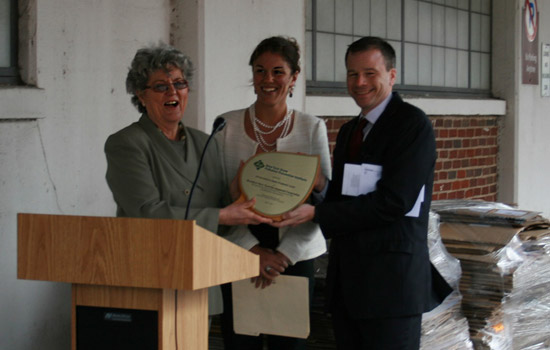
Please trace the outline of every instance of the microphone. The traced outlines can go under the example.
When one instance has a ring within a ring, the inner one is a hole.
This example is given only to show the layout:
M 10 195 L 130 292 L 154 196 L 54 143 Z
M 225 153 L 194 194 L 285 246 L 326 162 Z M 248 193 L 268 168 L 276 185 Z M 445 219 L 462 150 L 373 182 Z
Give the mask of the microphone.
M 193 193 L 197 183 L 200 174 L 203 161 L 207 148 L 211 140 L 216 133 L 220 131 L 224 128 L 226 124 L 226 120 L 222 117 L 217 117 L 214 122 L 212 131 L 203 149 L 198 167 L 195 178 L 192 185 L 188 199 L 184 219 L 187 220 L 188 218 L 189 210 Z
M 220 131 L 224 128 L 226 124 L 226 120 L 222 117 L 217 117 L 214 122 L 213 125 L 212 135 Z

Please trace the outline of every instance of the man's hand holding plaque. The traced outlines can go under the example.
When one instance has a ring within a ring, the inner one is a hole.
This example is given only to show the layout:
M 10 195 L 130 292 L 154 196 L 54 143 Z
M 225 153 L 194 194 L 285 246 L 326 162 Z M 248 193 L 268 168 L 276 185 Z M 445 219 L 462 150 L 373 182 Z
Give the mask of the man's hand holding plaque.
M 318 174 L 320 165 L 319 156 L 291 153 L 277 152 L 259 153 L 251 158 L 242 166 L 239 176 L 239 186 L 242 194 L 246 200 L 256 198 L 256 204 L 252 210 L 261 215 L 279 222 L 283 214 L 294 209 L 306 201 L 314 187 Z

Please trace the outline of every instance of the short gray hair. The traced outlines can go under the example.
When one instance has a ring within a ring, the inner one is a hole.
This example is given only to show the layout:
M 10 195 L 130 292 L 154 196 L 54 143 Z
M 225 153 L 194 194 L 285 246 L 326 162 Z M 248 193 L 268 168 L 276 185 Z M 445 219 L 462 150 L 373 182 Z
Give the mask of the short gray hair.
M 130 67 L 126 80 L 126 88 L 128 93 L 132 95 L 131 100 L 132 104 L 137 108 L 140 113 L 144 113 L 146 111 L 144 106 L 140 102 L 137 94 L 145 89 L 150 76 L 152 73 L 160 69 L 167 71 L 174 68 L 179 68 L 182 72 L 185 79 L 190 83 L 193 71 L 193 65 L 189 57 L 184 54 L 180 51 L 171 46 L 161 42 L 157 45 L 153 45 L 139 49 L 136 53 Z

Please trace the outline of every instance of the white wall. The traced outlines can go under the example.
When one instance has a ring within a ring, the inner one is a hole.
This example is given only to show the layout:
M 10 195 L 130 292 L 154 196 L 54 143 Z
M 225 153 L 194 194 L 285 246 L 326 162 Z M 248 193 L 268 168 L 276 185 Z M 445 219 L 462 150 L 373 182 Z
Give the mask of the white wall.
M 293 0 L 264 1 L 250 0 L 237 0 L 233 1 L 219 0 L 202 0 L 191 2 L 183 1 L 177 15 L 179 19 L 174 25 L 186 29 L 174 34 L 174 45 L 188 53 L 196 66 L 196 78 L 193 83 L 193 88 L 188 109 L 189 114 L 184 116 L 187 124 L 209 132 L 216 116 L 230 110 L 248 107 L 255 99 L 251 82 L 252 72 L 248 62 L 251 54 L 255 47 L 261 40 L 274 35 L 284 35 L 294 37 L 303 49 L 305 41 L 305 2 Z M 288 101 L 292 108 L 303 109 L 305 92 L 305 74 L 300 74 L 293 98 Z M 196 46 L 196 42 L 203 44 Z M 302 58 L 302 67 L 305 62 Z
M 247 0 L 232 1 L 216 0 L 207 2 L 205 23 L 207 28 L 205 37 L 206 55 L 205 67 L 207 67 L 205 79 L 206 85 L 205 96 L 215 101 L 207 100 L 205 114 L 209 126 L 216 116 L 229 110 L 247 107 L 255 101 L 252 84 L 252 70 L 248 64 L 250 56 L 256 46 L 261 40 L 274 35 L 284 35 L 293 36 L 303 49 L 305 41 L 305 9 L 304 1 L 288 0 L 267 1 Z M 291 107 L 303 109 L 303 101 L 305 93 L 305 74 L 300 74 L 293 98 L 288 100 Z
M 518 186 L 517 191 L 518 195 L 517 202 L 521 208 L 542 211 L 546 217 L 550 217 L 550 144 L 549 140 L 550 128 L 550 97 L 541 97 L 540 74 L 539 77 L 539 85 L 519 85 L 518 96 L 517 133 L 518 137 Z M 550 44 L 550 3 L 546 1 L 537 1 L 539 9 L 539 26 L 538 30 L 539 48 L 539 74 L 541 69 L 540 62 L 542 56 L 541 43 Z M 518 81 L 522 82 L 519 76 Z
M 501 0 L 498 6 L 493 6 L 494 12 L 493 32 L 500 34 L 493 36 L 493 89 L 495 96 L 507 99 L 507 112 L 504 119 L 500 143 L 499 176 L 499 201 L 515 204 L 520 208 L 542 212 L 545 217 L 550 217 L 550 189 L 548 178 L 550 171 L 548 134 L 550 130 L 550 97 L 541 97 L 540 85 L 525 85 L 521 83 L 521 31 L 524 0 Z M 539 61 L 541 57 L 540 43 L 550 43 L 550 25 L 549 21 L 550 3 L 538 0 L 539 16 L 538 38 L 539 42 Z
M 54 0 L 46 2 L 28 1 L 36 14 L 35 32 L 28 33 L 36 49 L 34 60 L 37 88 L 0 88 L 0 349 L 20 350 L 37 349 L 70 349 L 70 288 L 67 284 L 16 280 L 16 216 L 18 212 L 54 213 L 113 216 L 115 207 L 104 179 L 106 166 L 103 150 L 104 141 L 109 134 L 138 119 L 138 112 L 131 104 L 124 85 L 127 69 L 136 49 L 150 42 L 169 39 L 169 1 L 130 0 L 126 1 L 85 1 Z
M 498 174 L 498 200 L 504 202 L 512 204 L 517 203 L 517 173 L 518 165 L 517 144 L 518 140 L 517 129 L 517 101 L 518 71 L 520 67 L 518 62 L 519 54 L 518 49 L 519 35 L 515 35 L 519 29 L 518 0 L 502 0 L 498 6 L 493 6 L 493 33 L 499 33 L 503 35 L 493 36 L 492 41 L 492 88 L 494 96 L 507 101 L 507 111 L 502 121 L 499 147 Z

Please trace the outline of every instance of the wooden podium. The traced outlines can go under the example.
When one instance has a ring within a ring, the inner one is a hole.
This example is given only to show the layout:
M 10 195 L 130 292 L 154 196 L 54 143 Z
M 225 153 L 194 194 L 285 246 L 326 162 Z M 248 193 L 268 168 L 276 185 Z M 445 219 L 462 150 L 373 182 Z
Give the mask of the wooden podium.
M 72 283 L 72 349 L 77 350 L 77 307 L 84 306 L 144 310 L 152 310 L 158 312 L 158 349 L 208 350 L 208 287 L 259 275 L 259 257 L 196 225 L 194 221 L 154 219 L 76 216 L 31 214 L 18 214 L 18 278 Z

